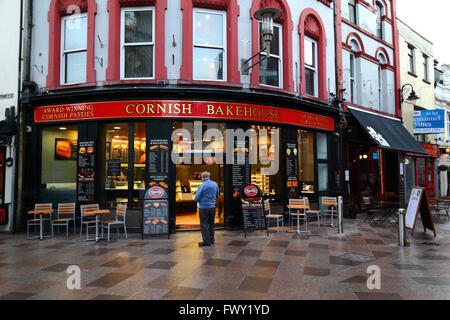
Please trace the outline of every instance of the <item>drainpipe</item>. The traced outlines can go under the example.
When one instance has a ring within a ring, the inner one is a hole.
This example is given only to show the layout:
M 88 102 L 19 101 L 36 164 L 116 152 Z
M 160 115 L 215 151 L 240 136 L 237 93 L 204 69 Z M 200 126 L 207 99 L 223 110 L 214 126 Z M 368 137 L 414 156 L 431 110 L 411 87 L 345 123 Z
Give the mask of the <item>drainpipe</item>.
M 23 169 L 24 129 L 25 117 L 22 108 L 22 84 L 20 79 L 19 81 L 19 86 L 20 98 L 18 110 L 18 121 L 19 121 L 17 137 L 16 158 L 17 165 L 16 170 L 16 202 L 14 228 L 16 230 L 20 229 L 22 220 L 23 187 Z M 30 81 L 31 61 L 31 44 L 33 20 L 33 0 L 22 0 L 21 3 L 23 11 L 23 3 L 27 3 L 27 44 L 24 69 L 23 83 Z M 23 18 L 23 12 L 21 15 L 21 49 L 22 47 Z M 24 60 L 23 56 L 20 60 L 20 64 Z M 20 51 L 20 55 L 22 55 L 22 48 Z M 19 73 L 20 78 L 21 73 Z

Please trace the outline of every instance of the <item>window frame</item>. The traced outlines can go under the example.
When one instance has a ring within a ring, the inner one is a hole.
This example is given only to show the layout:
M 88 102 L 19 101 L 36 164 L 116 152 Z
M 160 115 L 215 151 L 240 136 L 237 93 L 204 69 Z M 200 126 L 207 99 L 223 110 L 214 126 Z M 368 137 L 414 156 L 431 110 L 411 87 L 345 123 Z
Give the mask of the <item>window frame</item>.
M 357 15 L 357 5 L 355 0 L 349 0 L 348 2 L 349 16 L 348 14 L 349 21 L 357 25 L 358 20 Z M 353 17 L 354 19 L 351 18 L 351 13 L 353 13 Z
M 314 62 L 314 67 L 312 67 L 306 63 L 306 59 L 304 64 L 305 72 L 305 79 L 306 77 L 306 69 L 310 70 L 314 72 L 314 94 L 312 95 L 306 92 L 306 86 L 305 87 L 305 94 L 309 96 L 316 97 L 318 97 L 319 92 L 318 87 L 318 41 L 315 40 L 310 37 L 305 36 L 304 38 L 304 42 L 307 41 L 311 42 L 313 44 Z M 306 81 L 305 84 L 306 85 Z
M 382 70 L 381 66 L 379 64 L 378 69 L 378 89 L 379 107 L 379 111 L 383 111 L 384 107 L 384 92 L 383 88 L 384 86 Z
M 88 41 L 88 13 L 83 13 L 61 17 L 61 21 L 60 25 L 61 31 L 61 48 L 60 53 L 61 57 L 60 64 L 60 85 L 65 86 L 71 85 L 82 84 L 87 82 L 87 71 L 88 59 L 87 55 Z M 69 50 L 65 50 L 65 31 L 66 21 L 76 19 L 86 18 L 86 46 L 83 50 L 82 48 Z M 66 82 L 67 75 L 66 72 L 66 55 L 73 53 L 79 53 L 82 52 L 86 52 L 85 80 L 80 82 Z
M 146 6 L 144 7 L 121 7 L 120 18 L 120 80 L 154 80 L 156 71 L 155 68 L 155 40 L 156 36 L 155 27 L 155 19 L 156 21 L 155 13 L 156 11 L 154 6 Z M 152 63 L 153 77 L 135 77 L 129 78 L 125 77 L 125 50 L 126 46 L 153 46 L 153 59 Z M 125 11 L 152 11 L 152 42 L 142 42 L 125 44 Z
M 228 65 L 227 60 L 228 56 L 227 47 L 228 40 L 227 35 L 227 11 L 206 9 L 202 8 L 194 7 L 192 13 L 193 24 L 192 37 L 192 64 L 193 68 L 192 73 L 192 79 L 195 81 L 202 81 L 223 82 L 227 82 L 228 74 L 227 76 Z M 223 79 L 209 79 L 195 78 L 194 74 L 195 62 L 195 48 L 216 49 L 223 49 Z M 222 15 L 222 20 L 223 24 L 222 27 L 223 39 L 223 43 L 222 47 L 202 44 L 196 44 L 196 35 L 195 31 L 196 21 L 195 17 L 197 12 L 209 14 L 218 14 Z
M 283 80 L 283 25 L 278 23 L 273 23 L 274 28 L 277 27 L 279 28 L 279 52 L 278 56 L 271 53 L 270 53 L 268 58 L 266 59 L 274 58 L 278 59 L 279 84 L 278 86 L 274 86 L 261 83 L 261 68 L 259 68 L 259 85 L 263 87 L 282 89 L 284 85 Z M 260 20 L 258 23 L 258 50 L 261 51 L 260 44 L 261 42 L 261 36 L 260 32 L 262 23 Z M 264 52 L 260 52 L 259 56 L 260 55 L 264 55 L 265 57 L 266 53 Z
M 407 45 L 408 63 L 408 72 L 415 75 L 416 74 L 415 61 L 415 47 L 409 44 Z
M 356 82 L 356 73 L 355 75 L 356 69 L 356 58 L 353 52 L 351 52 L 349 56 L 349 61 L 350 65 L 349 69 L 350 69 L 349 75 L 350 83 L 350 101 L 353 105 L 355 102 Z
M 377 17 L 376 18 L 377 31 L 377 35 L 380 39 L 384 40 L 385 33 L 383 21 L 383 17 L 385 16 L 384 11 L 384 7 L 382 3 L 378 1 L 375 2 L 376 13 Z M 379 20 L 378 22 L 378 13 L 380 17 Z
M 427 82 L 430 82 L 429 64 L 429 58 L 426 54 L 422 54 L 423 60 L 423 71 L 424 73 L 423 80 Z

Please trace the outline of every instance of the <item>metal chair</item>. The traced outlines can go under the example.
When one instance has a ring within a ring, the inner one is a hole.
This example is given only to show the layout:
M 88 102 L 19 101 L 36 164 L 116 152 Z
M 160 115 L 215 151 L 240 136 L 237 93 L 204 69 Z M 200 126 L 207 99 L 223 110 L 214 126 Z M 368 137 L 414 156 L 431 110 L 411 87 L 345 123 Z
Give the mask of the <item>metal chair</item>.
M 95 228 L 95 217 L 86 216 L 87 213 L 91 211 L 99 210 L 99 204 L 90 204 L 86 205 L 80 205 L 80 239 L 82 236 L 83 225 L 87 226 L 86 227 L 86 239 L 89 239 L 88 234 L 89 228 Z
M 365 222 L 369 223 L 370 225 L 378 223 L 381 219 L 381 214 L 382 212 L 381 207 L 375 206 L 374 208 L 372 205 L 371 198 L 369 197 L 363 197 L 363 203 L 362 210 L 366 212 L 367 216 L 364 221 Z
M 337 205 L 338 205 L 336 197 L 323 197 L 321 198 L 322 202 L 322 207 L 328 207 L 328 209 L 323 209 L 322 212 L 322 221 L 324 222 L 327 215 L 330 216 L 331 220 L 331 225 L 333 225 L 333 219 L 335 215 L 337 219 Z
M 29 227 L 31 226 L 35 226 L 33 227 L 39 226 L 40 228 L 40 220 L 37 214 L 33 214 L 33 219 L 31 219 L 27 220 L 27 237 L 29 237 Z M 52 208 L 52 203 L 38 203 L 34 205 L 34 210 L 51 210 Z M 51 221 L 51 213 L 48 218 L 45 218 L 41 219 L 45 222 L 46 221 Z
M 109 221 L 103 221 L 102 226 L 102 235 L 103 233 L 103 229 L 107 227 L 107 238 L 109 242 L 110 240 L 110 227 L 114 225 L 117 227 L 117 231 L 118 235 L 120 234 L 119 229 L 119 225 L 123 225 L 126 240 L 127 239 L 126 222 L 126 217 L 127 205 L 125 204 L 118 204 L 116 208 L 115 220 Z M 119 220 L 119 217 L 122 217 L 122 220 Z
M 68 237 L 69 232 L 69 228 L 70 222 L 73 222 L 74 229 L 74 233 L 76 232 L 75 213 L 76 209 L 75 211 L 76 204 L 74 203 L 60 203 L 62 204 L 58 204 L 58 208 L 56 220 L 51 220 L 52 237 L 53 235 L 54 226 L 65 226 L 66 228 L 66 236 Z
M 284 215 L 282 214 L 272 214 L 271 211 L 270 200 L 266 199 L 268 200 L 264 200 L 264 209 L 266 213 L 267 224 L 269 228 L 269 224 L 270 220 L 272 220 L 276 221 L 277 227 L 277 234 L 279 231 L 279 224 L 281 221 L 282 225 L 282 229 L 284 232 Z
M 445 211 L 447 219 L 450 219 L 449 212 L 449 197 L 448 197 L 440 196 L 442 197 L 438 197 L 438 214 L 439 217 L 443 215 L 444 214 L 440 214 L 439 212 L 443 210 L 444 211 Z

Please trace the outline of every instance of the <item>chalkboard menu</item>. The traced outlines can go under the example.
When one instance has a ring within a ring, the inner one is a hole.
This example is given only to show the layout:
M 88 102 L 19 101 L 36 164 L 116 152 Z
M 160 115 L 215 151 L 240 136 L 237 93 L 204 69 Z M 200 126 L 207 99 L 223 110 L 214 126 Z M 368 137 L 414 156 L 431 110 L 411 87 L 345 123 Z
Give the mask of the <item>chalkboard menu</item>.
M 168 172 L 169 162 L 169 139 L 162 139 L 156 138 L 158 139 L 151 138 L 149 142 L 149 149 L 150 149 L 148 166 L 150 173 L 163 173 Z
M 436 232 L 433 219 L 430 208 L 430 204 L 427 192 L 425 188 L 416 188 L 418 187 L 412 189 L 405 218 L 405 227 L 412 230 L 412 235 L 414 235 L 418 213 L 420 212 L 421 216 L 422 223 L 424 228 L 424 233 L 428 229 L 432 231 L 436 237 Z
M 240 191 L 242 214 L 243 218 L 244 234 L 246 237 L 246 231 L 251 230 L 266 230 L 268 235 L 268 229 L 265 215 L 263 199 L 262 193 L 258 186 L 250 184 L 247 184 L 242 187 Z
M 95 201 L 95 156 L 96 152 L 95 141 L 78 141 L 78 154 L 77 177 L 77 196 L 79 202 L 91 202 Z
M 168 190 L 162 183 L 151 182 L 152 186 L 145 192 L 143 204 L 142 238 L 145 235 L 156 235 L 169 234 L 169 223 Z
M 233 196 L 234 199 L 239 199 L 241 187 L 245 185 L 250 183 L 250 175 L 249 154 L 248 141 L 236 141 L 234 151 L 234 162 L 232 166 L 232 174 Z
M 294 198 L 294 199 L 299 197 L 298 164 L 298 149 L 297 142 L 291 141 L 293 142 L 285 142 L 285 162 L 286 178 L 286 182 L 287 198 L 290 199 Z
M 108 166 L 107 175 L 113 177 L 111 176 L 116 176 L 116 177 L 121 175 L 121 161 L 119 160 L 109 160 L 108 162 Z

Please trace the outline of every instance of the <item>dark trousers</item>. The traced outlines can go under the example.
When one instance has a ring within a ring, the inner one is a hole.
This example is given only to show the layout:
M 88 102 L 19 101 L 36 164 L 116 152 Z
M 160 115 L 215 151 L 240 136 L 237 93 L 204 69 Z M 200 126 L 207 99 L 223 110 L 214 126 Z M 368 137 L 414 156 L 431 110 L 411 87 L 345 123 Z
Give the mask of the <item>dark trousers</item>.
M 201 230 L 203 241 L 204 242 L 210 244 L 212 240 L 213 242 L 214 240 L 215 224 L 215 208 L 213 208 L 203 209 L 199 208 L 199 213 Z

